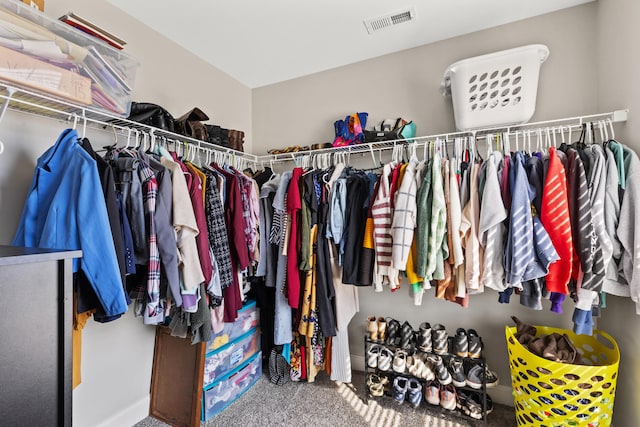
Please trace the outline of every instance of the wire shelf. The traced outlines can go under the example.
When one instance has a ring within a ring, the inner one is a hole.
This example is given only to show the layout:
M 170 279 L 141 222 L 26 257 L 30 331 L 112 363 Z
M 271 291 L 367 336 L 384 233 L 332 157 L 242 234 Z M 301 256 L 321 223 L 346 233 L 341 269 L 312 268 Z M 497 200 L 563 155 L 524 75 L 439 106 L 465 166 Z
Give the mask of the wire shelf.
M 262 165 L 277 162 L 293 161 L 297 163 L 303 158 L 330 157 L 336 159 L 353 154 L 363 154 L 379 152 L 401 148 L 419 148 L 426 149 L 428 145 L 437 140 L 450 144 L 457 138 L 472 138 L 476 141 L 484 139 L 488 141 L 496 135 L 510 135 L 515 137 L 530 138 L 532 133 L 539 138 L 544 132 L 563 133 L 581 127 L 587 123 L 593 123 L 594 128 L 606 126 L 612 123 L 627 121 L 628 110 L 618 110 L 610 112 L 522 124 L 514 126 L 505 126 L 422 136 L 409 139 L 384 141 L 337 147 L 277 154 L 256 155 L 219 146 L 203 141 L 143 124 L 88 107 L 82 106 L 44 94 L 0 82 L 0 100 L 4 100 L 2 111 L 7 107 L 13 110 L 41 117 L 45 117 L 102 130 L 110 130 L 129 136 L 133 132 L 137 135 L 143 135 L 184 145 L 187 150 L 194 149 L 205 153 L 209 158 L 220 159 L 226 156 L 240 162 Z

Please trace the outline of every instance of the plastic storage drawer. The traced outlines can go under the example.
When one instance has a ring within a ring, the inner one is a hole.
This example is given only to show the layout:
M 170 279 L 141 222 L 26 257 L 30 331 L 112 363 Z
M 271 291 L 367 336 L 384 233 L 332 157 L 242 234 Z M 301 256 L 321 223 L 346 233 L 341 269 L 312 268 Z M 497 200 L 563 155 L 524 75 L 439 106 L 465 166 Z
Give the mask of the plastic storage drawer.
M 253 329 L 235 341 L 213 351 L 207 355 L 204 364 L 204 377 L 203 384 L 204 389 L 233 369 L 242 364 L 257 352 L 260 348 L 260 334 L 257 329 Z
M 245 364 L 237 368 L 203 391 L 202 414 L 202 421 L 206 421 L 222 411 L 239 397 L 258 381 L 262 374 L 262 352 L 258 352 L 253 358 Z
M 234 341 L 241 336 L 248 332 L 252 329 L 257 327 L 259 323 L 259 314 L 255 301 L 251 301 L 238 311 L 238 316 L 235 322 L 229 323 L 225 323 L 222 331 L 213 334 L 211 340 L 207 342 L 206 351 L 207 353 L 229 343 Z

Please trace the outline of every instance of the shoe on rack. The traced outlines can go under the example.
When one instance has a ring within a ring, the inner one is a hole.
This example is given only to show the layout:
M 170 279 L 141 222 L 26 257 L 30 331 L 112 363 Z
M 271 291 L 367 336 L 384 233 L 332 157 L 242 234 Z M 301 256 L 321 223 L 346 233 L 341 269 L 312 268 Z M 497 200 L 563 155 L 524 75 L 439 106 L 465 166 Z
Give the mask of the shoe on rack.
M 481 358 L 482 346 L 481 340 L 475 329 L 467 329 L 468 349 L 468 357 L 473 358 Z
M 422 400 L 422 387 L 421 382 L 414 378 L 408 379 L 408 386 L 406 398 L 416 409 L 419 406 Z
M 444 408 L 452 411 L 456 409 L 457 395 L 455 387 L 449 384 L 450 385 L 442 385 L 440 388 L 440 406 Z
M 385 318 L 381 317 L 378 317 L 377 322 L 378 340 L 383 342 L 386 338 L 386 326 L 387 326 Z
M 385 323 L 387 323 L 386 336 L 385 343 L 389 345 L 396 345 L 398 340 L 400 336 L 400 322 L 394 319 L 390 319 Z
M 459 357 L 454 356 L 449 359 L 448 368 L 452 378 L 452 382 L 455 387 L 464 387 L 466 384 L 466 380 L 463 366 L 463 362 Z
M 399 404 L 403 403 L 406 397 L 408 386 L 409 381 L 406 377 L 398 376 L 394 378 L 393 387 L 393 397 Z
M 407 352 L 401 349 L 397 349 L 394 355 L 393 360 L 393 371 L 400 374 L 404 374 L 406 370 L 407 362 Z
M 389 349 L 385 347 L 381 347 L 379 351 L 378 362 L 378 369 L 382 371 L 389 371 L 393 358 L 393 353 Z
M 444 326 L 440 324 L 435 324 L 432 328 L 432 343 L 433 351 L 437 354 L 444 354 L 448 352 L 448 335 Z
M 415 333 L 411 325 L 406 321 L 402 325 L 400 332 L 400 342 L 399 346 L 404 349 L 407 350 L 411 349 L 415 347 L 414 339 L 415 337 Z
M 489 370 L 487 366 L 485 369 L 481 374 L 480 378 L 482 379 L 483 374 L 485 377 L 485 383 L 487 388 L 492 388 L 496 387 L 499 383 L 499 378 L 496 372 Z
M 431 326 L 428 322 L 424 322 L 420 324 L 419 329 L 416 334 L 416 344 L 419 350 L 425 352 L 432 352 L 432 337 Z
M 376 374 L 370 374 L 367 379 L 367 384 L 369 391 L 372 396 L 379 397 L 384 394 L 384 387 L 382 383 L 381 378 Z
M 460 409 L 468 416 L 474 419 L 481 420 L 483 412 L 482 405 L 482 397 L 479 393 L 473 392 L 467 392 L 463 405 Z
M 367 355 L 367 363 L 368 367 L 373 368 L 377 368 L 378 366 L 378 360 L 380 352 L 380 346 L 376 344 L 372 344 L 368 346 Z
M 447 385 L 452 383 L 452 379 L 451 375 L 444 365 L 442 358 L 438 355 L 429 355 L 427 360 L 431 365 L 434 372 L 436 378 L 441 385 Z
M 391 391 L 391 387 L 392 385 L 387 375 L 383 373 L 379 373 L 377 374 L 383 387 L 383 393 L 389 395 Z
M 369 316 L 367 319 L 367 329 L 369 336 L 370 339 L 374 341 L 378 340 L 378 330 L 376 316 Z
M 421 359 L 423 362 L 422 374 L 421 378 L 422 378 L 427 381 L 431 381 L 435 379 L 435 375 L 434 370 L 431 363 L 428 360 L 427 356 L 422 356 Z
M 454 337 L 453 344 L 453 351 L 457 356 L 462 357 L 467 357 L 469 348 L 468 342 L 467 333 L 463 328 L 458 328 Z
M 484 366 L 479 364 L 472 367 L 467 374 L 466 381 L 467 385 L 472 388 L 477 389 L 482 388 L 483 381 L 488 389 L 497 386 L 499 382 L 499 379 L 496 373 L 490 370 Z
M 424 395 L 425 399 L 429 404 L 434 405 L 440 405 L 440 388 L 439 384 L 435 381 L 428 381 L 424 387 Z
M 422 367 L 425 364 L 415 355 L 409 355 L 406 360 L 406 371 L 414 377 L 420 378 L 422 373 Z M 419 363 L 422 362 L 422 364 Z

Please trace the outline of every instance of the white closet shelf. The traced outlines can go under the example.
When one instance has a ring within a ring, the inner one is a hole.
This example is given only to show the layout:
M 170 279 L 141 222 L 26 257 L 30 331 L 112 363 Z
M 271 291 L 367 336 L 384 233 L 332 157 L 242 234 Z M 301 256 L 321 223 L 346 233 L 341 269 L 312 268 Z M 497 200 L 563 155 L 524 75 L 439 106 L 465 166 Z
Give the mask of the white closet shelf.
M 143 124 L 104 112 L 72 103 L 30 90 L 6 85 L 0 81 L 0 99 L 3 103 L 0 112 L 0 119 L 2 115 L 2 111 L 7 108 L 36 116 L 74 123 L 96 129 L 118 132 L 123 135 L 127 135 L 132 132 L 157 138 L 164 138 L 169 141 L 189 144 L 201 150 L 212 150 L 216 152 L 232 155 L 254 164 L 259 163 L 258 156 L 219 146 L 203 141 Z
M 225 154 L 256 165 L 287 161 L 293 161 L 321 154 L 351 154 L 390 150 L 405 145 L 422 147 L 438 139 L 450 142 L 456 138 L 473 137 L 479 139 L 492 137 L 499 134 L 524 137 L 532 135 L 544 137 L 547 132 L 561 133 L 582 127 L 585 123 L 594 123 L 595 127 L 627 120 L 629 110 L 625 109 L 609 112 L 528 123 L 517 125 L 486 128 L 469 131 L 451 132 L 417 137 L 407 140 L 393 140 L 314 150 L 277 154 L 256 155 L 222 147 L 199 140 L 143 124 L 33 91 L 8 85 L 0 81 L 0 98 L 3 102 L 0 112 L 0 120 L 6 108 L 42 117 L 46 117 L 58 120 L 77 123 L 101 130 L 111 130 L 126 135 L 133 131 L 155 137 L 165 138 L 169 141 L 185 143 L 205 152 Z

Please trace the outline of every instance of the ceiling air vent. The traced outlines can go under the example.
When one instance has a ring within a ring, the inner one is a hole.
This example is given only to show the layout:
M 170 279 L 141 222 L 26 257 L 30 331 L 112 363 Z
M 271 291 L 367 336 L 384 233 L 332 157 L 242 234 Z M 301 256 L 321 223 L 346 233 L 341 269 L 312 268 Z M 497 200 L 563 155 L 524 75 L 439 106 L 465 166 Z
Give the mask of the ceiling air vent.
M 370 19 L 363 21 L 366 28 L 369 34 L 404 23 L 413 21 L 416 17 L 414 7 L 406 10 L 401 11 Z

